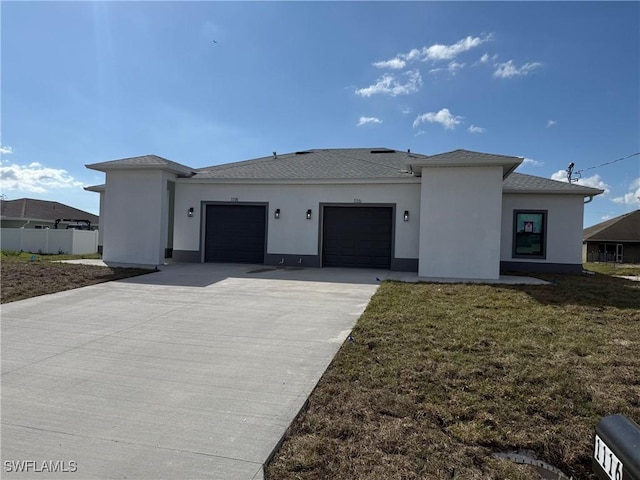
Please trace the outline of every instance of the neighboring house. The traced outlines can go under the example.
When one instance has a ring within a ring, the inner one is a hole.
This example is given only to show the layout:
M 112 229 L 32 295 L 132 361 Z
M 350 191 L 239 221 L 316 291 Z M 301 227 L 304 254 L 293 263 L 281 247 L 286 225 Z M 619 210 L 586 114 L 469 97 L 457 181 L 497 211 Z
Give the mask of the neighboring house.
M 640 210 L 636 210 L 584 229 L 583 242 L 583 261 L 630 263 L 640 263 Z
M 99 216 L 53 201 L 49 201 L 26 198 L 12 200 L 0 200 L 0 228 L 27 228 L 32 229 L 55 228 L 57 219 L 61 219 L 57 226 L 59 229 L 76 228 L 83 228 L 89 225 L 86 221 L 90 222 L 91 229 L 98 229 Z
M 370 267 L 417 272 L 422 277 L 484 279 L 498 279 L 501 270 L 582 272 L 581 254 L 583 203 L 603 191 L 514 172 L 523 158 L 458 150 L 431 156 L 380 148 L 358 148 L 350 149 L 315 149 L 196 169 L 153 155 L 144 156 L 87 165 L 90 169 L 106 172 L 106 185 L 89 188 L 101 193 L 100 217 L 103 227 L 103 260 L 116 264 L 159 265 L 170 259 L 183 262 L 242 262 L 273 265 L 319 267 Z

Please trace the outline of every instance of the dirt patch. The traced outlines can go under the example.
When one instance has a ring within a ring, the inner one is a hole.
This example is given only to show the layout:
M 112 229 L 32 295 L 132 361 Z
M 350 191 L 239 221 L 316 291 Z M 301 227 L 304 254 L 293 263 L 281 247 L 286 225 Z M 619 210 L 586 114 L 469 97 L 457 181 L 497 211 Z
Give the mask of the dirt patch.
M 131 268 L 116 268 L 87 265 L 56 263 L 43 260 L 3 259 L 0 263 L 0 273 L 1 277 L 0 290 L 0 303 L 6 303 L 42 295 L 58 292 L 109 281 L 122 279 L 149 273 L 150 270 Z

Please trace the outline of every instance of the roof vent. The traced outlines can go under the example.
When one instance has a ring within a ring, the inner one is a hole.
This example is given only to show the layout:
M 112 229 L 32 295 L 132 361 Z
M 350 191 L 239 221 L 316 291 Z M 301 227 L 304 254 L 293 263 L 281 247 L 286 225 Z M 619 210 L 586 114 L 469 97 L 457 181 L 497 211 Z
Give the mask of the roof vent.
M 273 153 L 273 158 L 276 159 L 277 159 L 277 153 L 275 150 Z
M 381 149 L 374 149 L 370 151 L 370 153 L 375 154 L 391 153 L 395 153 L 395 150 L 383 148 Z
M 312 151 L 310 150 L 306 151 L 297 151 L 296 150 L 295 155 L 302 155 L 312 153 Z

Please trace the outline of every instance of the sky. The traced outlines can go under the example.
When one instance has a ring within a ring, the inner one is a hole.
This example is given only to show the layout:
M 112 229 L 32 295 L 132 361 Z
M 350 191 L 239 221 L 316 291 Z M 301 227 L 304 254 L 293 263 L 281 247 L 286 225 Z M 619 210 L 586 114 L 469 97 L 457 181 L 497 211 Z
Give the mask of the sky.
M 566 169 L 572 161 L 577 183 L 606 190 L 585 207 L 584 227 L 640 208 L 640 154 L 640 131 L 640 2 L 65 2 L 1 2 L 0 7 L 1 42 L 0 191 L 8 200 L 26 197 L 57 201 L 98 214 L 100 197 L 82 187 L 104 183 L 104 174 L 85 168 L 87 164 L 152 153 L 195 168 L 314 148 L 385 147 L 430 155 L 460 149 L 524 157 L 518 172 L 567 181 Z

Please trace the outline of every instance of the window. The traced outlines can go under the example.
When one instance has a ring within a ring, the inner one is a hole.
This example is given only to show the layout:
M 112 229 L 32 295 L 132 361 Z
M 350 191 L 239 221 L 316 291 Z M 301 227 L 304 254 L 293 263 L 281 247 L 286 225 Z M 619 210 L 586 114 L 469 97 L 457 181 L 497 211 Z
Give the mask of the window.
M 518 210 L 514 212 L 514 228 L 513 251 L 513 257 L 518 258 L 546 258 L 546 223 L 547 211 Z

